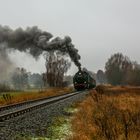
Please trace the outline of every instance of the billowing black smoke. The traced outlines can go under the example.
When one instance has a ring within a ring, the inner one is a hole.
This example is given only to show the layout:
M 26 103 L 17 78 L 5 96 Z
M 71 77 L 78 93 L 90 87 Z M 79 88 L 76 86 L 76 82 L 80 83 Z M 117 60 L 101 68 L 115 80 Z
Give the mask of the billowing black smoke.
M 60 51 L 65 54 L 65 53 L 69 54 L 69 55 L 71 59 L 80 70 L 81 65 L 79 61 L 80 59 L 80 55 L 78 54 L 78 50 L 76 49 L 75 48 L 70 37 L 67 36 L 63 39 L 57 37 L 53 39 L 51 38 L 53 37 L 51 33 L 44 31 L 40 30 L 37 26 L 31 27 L 29 27 L 24 30 L 21 28 L 20 28 L 13 30 L 7 26 L 0 26 L 0 43 L 4 43 L 3 42 L 7 43 L 7 47 L 10 49 L 13 49 L 30 53 L 30 54 L 36 58 L 44 51 L 56 51 L 56 50 Z

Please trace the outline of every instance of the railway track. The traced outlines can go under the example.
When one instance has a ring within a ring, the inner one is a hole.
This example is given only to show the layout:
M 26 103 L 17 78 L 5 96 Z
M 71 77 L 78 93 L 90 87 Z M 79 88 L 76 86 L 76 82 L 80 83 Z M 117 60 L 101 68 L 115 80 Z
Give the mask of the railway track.
M 73 92 L 61 95 L 45 98 L 38 99 L 24 102 L 16 104 L 4 106 L 0 107 L 0 122 L 3 122 L 10 119 L 21 115 L 36 109 L 38 109 L 42 107 L 47 105 L 52 104 L 61 100 L 63 100 L 72 96 L 82 93 L 83 92 L 79 92 L 80 91 L 76 92 Z

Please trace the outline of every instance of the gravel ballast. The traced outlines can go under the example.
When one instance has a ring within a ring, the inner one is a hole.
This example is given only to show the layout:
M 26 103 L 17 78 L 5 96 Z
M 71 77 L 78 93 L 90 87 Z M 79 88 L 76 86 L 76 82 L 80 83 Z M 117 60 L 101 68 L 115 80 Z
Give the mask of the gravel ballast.
M 47 128 L 50 126 L 53 119 L 55 117 L 66 115 L 64 108 L 66 108 L 77 102 L 83 100 L 85 96 L 87 93 L 87 91 L 80 93 L 67 99 L 65 99 L 56 103 L 54 103 L 33 111 L 9 120 L 2 123 L 0 123 L 0 140 L 16 140 L 19 135 L 21 136 L 24 135 L 22 136 L 40 137 L 38 136 L 44 137 L 42 136 L 47 137 L 49 132 L 47 132 Z

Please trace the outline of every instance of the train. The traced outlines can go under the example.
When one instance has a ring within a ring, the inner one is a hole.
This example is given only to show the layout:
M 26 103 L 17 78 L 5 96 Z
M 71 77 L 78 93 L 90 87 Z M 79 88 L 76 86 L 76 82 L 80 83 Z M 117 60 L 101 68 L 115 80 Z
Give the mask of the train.
M 79 70 L 74 76 L 73 79 L 73 84 L 75 89 L 79 91 L 80 90 L 82 90 L 94 88 L 96 87 L 96 81 L 95 80 L 88 71 Z

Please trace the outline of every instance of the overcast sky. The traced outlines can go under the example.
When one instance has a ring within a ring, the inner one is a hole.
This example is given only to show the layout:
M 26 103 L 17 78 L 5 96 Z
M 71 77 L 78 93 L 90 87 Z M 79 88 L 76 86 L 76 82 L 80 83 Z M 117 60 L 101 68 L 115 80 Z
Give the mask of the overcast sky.
M 131 60 L 135 60 L 140 64 L 140 54 L 139 56 L 140 48 L 140 1 L 138 0 L 0 0 L 0 25 L 7 25 L 13 28 L 32 26 L 36 25 L 43 30 L 45 30 L 51 33 L 56 37 L 57 36 L 63 37 L 68 34 L 72 39 L 81 56 L 81 62 L 84 67 L 95 72 L 99 69 L 104 69 L 105 63 L 109 57 L 113 54 L 117 52 L 121 52 L 125 55 L 129 56 Z M 18 66 L 22 66 L 33 72 L 41 72 L 45 71 L 44 65 L 45 61 L 43 57 L 36 62 L 32 57 L 23 53 L 15 52 L 17 53 L 12 53 L 11 58 Z M 70 73 L 74 73 L 77 69 L 73 66 Z

